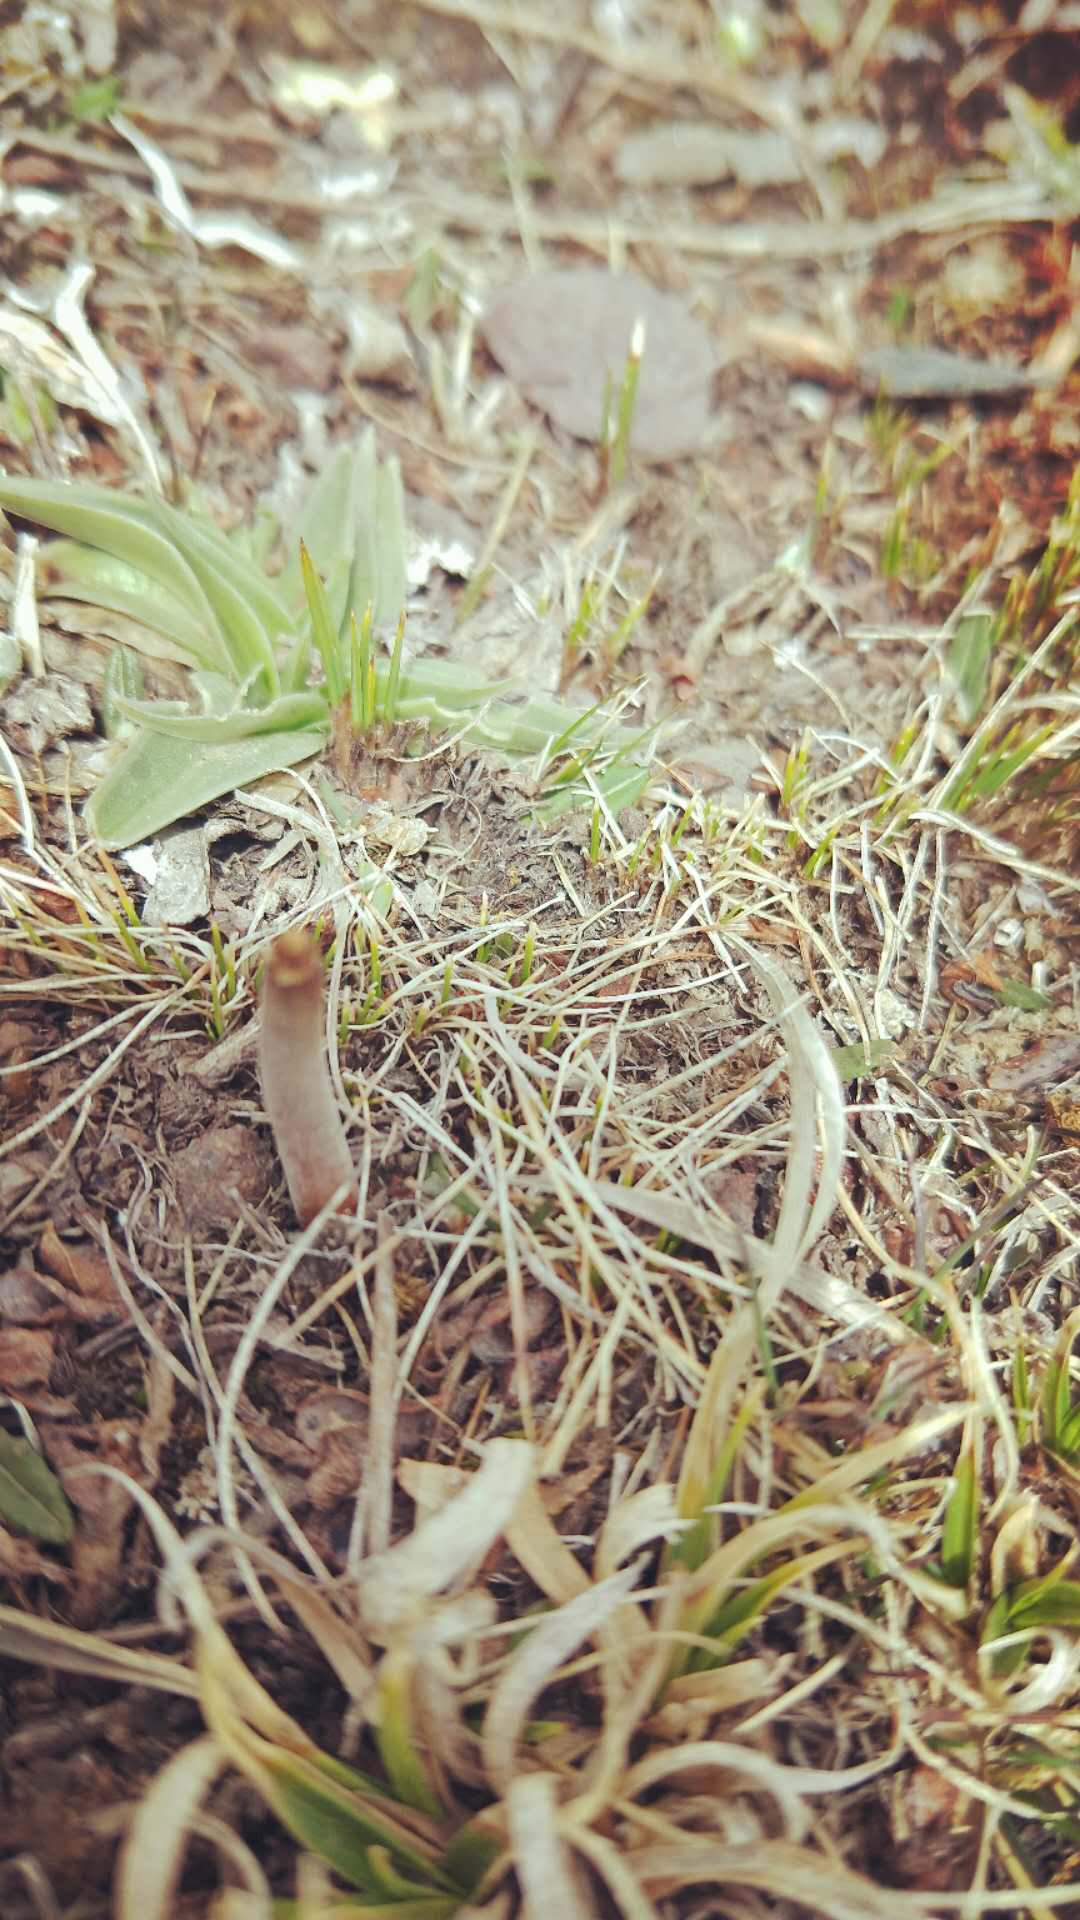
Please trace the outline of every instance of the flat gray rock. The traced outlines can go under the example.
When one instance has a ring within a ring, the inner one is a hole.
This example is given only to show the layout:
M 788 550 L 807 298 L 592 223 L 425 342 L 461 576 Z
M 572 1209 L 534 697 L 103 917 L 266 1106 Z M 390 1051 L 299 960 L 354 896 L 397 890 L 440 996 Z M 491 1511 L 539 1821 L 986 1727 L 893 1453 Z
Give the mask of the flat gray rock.
M 480 321 L 489 349 L 519 390 L 560 426 L 581 439 L 598 442 L 602 431 L 605 379 L 610 380 L 613 413 L 625 372 L 633 329 L 639 319 L 645 324 L 645 341 L 630 439 L 631 451 L 648 460 L 664 462 L 698 451 L 708 439 L 712 381 L 719 359 L 709 335 L 677 297 L 663 293 L 638 276 L 616 274 L 600 266 L 547 271 L 514 282 L 495 293 Z

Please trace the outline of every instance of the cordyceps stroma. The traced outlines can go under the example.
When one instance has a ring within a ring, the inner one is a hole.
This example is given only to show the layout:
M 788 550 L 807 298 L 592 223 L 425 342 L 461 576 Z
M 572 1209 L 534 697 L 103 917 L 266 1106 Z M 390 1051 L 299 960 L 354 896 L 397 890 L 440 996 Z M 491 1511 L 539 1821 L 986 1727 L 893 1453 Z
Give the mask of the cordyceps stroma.
M 338 1210 L 354 1206 L 357 1192 L 352 1160 L 330 1078 L 324 1045 L 322 952 L 312 932 L 296 928 L 279 936 L 270 946 L 262 994 L 259 1045 L 259 1072 L 263 1098 L 297 1220 L 306 1226 L 343 1186 L 347 1189 Z

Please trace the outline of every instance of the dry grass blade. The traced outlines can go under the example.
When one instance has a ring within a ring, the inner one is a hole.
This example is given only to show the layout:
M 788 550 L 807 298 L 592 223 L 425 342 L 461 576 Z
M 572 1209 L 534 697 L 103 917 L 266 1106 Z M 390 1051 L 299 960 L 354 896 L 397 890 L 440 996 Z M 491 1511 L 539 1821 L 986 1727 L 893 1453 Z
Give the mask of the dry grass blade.
M 361 1597 L 363 1617 L 370 1631 L 377 1637 L 391 1634 L 398 1622 L 407 1619 L 419 1603 L 447 1589 L 481 1561 L 493 1543 L 506 1529 L 536 1470 L 533 1452 L 524 1442 L 508 1440 L 493 1440 L 486 1449 L 479 1469 L 445 1508 L 422 1523 L 411 1535 L 365 1563 Z
M 190 1824 L 200 1803 L 225 1763 L 224 1753 L 213 1735 L 206 1735 L 182 1748 L 159 1774 L 136 1811 L 120 1853 L 116 1886 L 117 1920 L 169 1920 Z
M 574 1864 L 573 1855 L 559 1829 L 557 1776 L 538 1773 L 518 1775 L 509 1785 L 506 1802 L 509 1837 L 521 1885 L 523 1920 L 544 1920 L 555 1913 L 569 1920 L 597 1920 L 598 1910 Z
M 70 1672 L 88 1674 L 117 1683 L 139 1685 L 192 1698 L 197 1697 L 198 1685 L 195 1675 L 180 1663 L 146 1651 L 111 1645 L 100 1637 L 53 1621 L 38 1619 L 20 1610 L 5 1606 L 0 1609 L 0 1649 L 9 1657 L 34 1662 Z
M 557 1670 L 583 1642 L 591 1638 L 629 1596 L 641 1577 L 641 1563 L 593 1585 L 540 1622 L 505 1664 L 492 1693 L 485 1717 L 482 1747 L 484 1770 L 493 1787 L 505 1793 L 515 1773 L 515 1753 L 526 1717 L 535 1700 Z
M 782 1270 L 789 1269 L 807 1254 L 833 1211 L 842 1165 L 846 1133 L 843 1097 L 836 1070 L 823 1040 L 802 1005 L 792 1000 L 789 982 L 762 956 L 744 947 L 747 960 L 764 981 L 787 1043 L 792 1097 L 789 1146 L 781 1208 L 773 1244 L 776 1272 L 759 1293 L 759 1306 L 765 1314 L 774 1307 L 783 1283 Z M 819 1116 L 822 1141 L 821 1166 L 816 1172 L 817 1193 L 811 1206 L 810 1195 L 815 1182 L 815 1159 Z

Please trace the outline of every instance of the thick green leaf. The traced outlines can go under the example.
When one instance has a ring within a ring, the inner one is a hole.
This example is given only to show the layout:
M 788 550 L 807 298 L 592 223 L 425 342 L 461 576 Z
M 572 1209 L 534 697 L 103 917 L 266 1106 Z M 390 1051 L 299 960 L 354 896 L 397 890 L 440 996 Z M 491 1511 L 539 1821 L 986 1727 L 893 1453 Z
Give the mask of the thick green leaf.
M 401 675 L 396 706 L 399 717 L 428 717 L 432 712 L 443 718 L 462 716 L 501 695 L 512 694 L 515 690 L 513 682 L 484 680 L 472 675 L 452 661 L 432 659 L 407 664 Z
M 501 1828 L 491 1815 L 481 1812 L 459 1829 L 448 1845 L 442 1857 L 443 1866 L 456 1885 L 470 1892 L 478 1888 L 486 1873 L 503 1850 L 505 1843 Z
M 179 708 L 173 702 L 118 699 L 117 706 L 149 731 L 180 739 L 218 744 L 272 732 L 285 732 L 327 724 L 326 699 L 317 691 L 282 694 L 262 708 L 237 708 L 227 713 L 201 713 Z
M 389 626 L 395 623 L 405 602 L 407 592 L 406 527 L 403 489 L 399 464 L 396 459 L 388 459 L 376 472 L 376 516 L 378 555 L 376 588 L 372 596 L 375 627 Z M 357 607 L 358 616 L 364 609 Z
M 69 490 L 81 498 L 122 503 L 127 518 L 168 540 L 196 572 L 203 563 L 213 568 L 253 607 L 263 625 L 272 633 L 289 630 L 291 623 L 287 605 L 261 565 L 245 549 L 245 529 L 234 535 L 221 532 L 201 509 L 181 510 L 158 498 L 150 499 L 77 483 Z
M 240 553 L 231 552 L 224 536 L 161 502 L 148 502 L 124 496 L 130 520 L 142 525 L 147 533 L 159 533 L 186 562 L 214 611 L 232 670 L 237 679 L 259 672 L 269 694 L 277 690 L 277 674 L 272 637 L 292 624 L 262 575 Z
M 43 1458 L 27 1440 L 0 1432 L 0 1519 L 5 1525 L 49 1544 L 63 1544 L 70 1539 L 73 1529 L 73 1517 L 58 1480 Z
M 277 685 L 273 643 L 279 635 L 291 636 L 296 628 L 285 606 L 261 570 L 220 532 L 159 501 L 148 501 L 98 487 L 0 478 L 0 505 L 53 528 L 150 577 L 176 597 L 202 630 L 200 659 L 219 668 L 230 666 L 238 678 L 258 670 L 269 694 Z M 67 551 L 59 560 L 77 578 L 80 566 Z M 138 592 L 137 582 L 116 582 L 116 591 Z M 214 650 L 207 652 L 207 636 Z
M 867 1046 L 860 1042 L 829 1049 L 838 1078 L 845 1082 L 858 1079 L 877 1072 L 894 1058 L 898 1051 L 897 1043 L 886 1039 L 872 1038 Z
M 137 726 L 126 710 L 126 703 L 139 700 L 143 692 L 143 677 L 140 657 L 128 647 L 116 644 L 111 651 L 106 663 L 101 692 L 101 727 L 106 738 L 117 742 L 131 738 Z
M 154 834 L 219 797 L 264 776 L 298 764 L 320 752 L 325 744 L 325 730 L 309 728 L 297 731 L 262 734 L 232 742 L 213 744 L 176 739 L 143 731 L 132 742 L 89 800 L 88 816 L 93 832 L 107 848 L 127 847 Z
M 223 533 L 204 517 L 185 513 L 162 502 L 140 502 L 138 506 L 145 507 L 149 520 L 174 542 L 197 574 L 203 564 L 211 567 L 249 605 L 262 626 L 272 638 L 294 632 L 294 623 L 284 597 L 258 561 L 245 552 L 241 540 Z
M 265 697 L 274 697 L 279 689 L 278 671 L 271 636 L 250 603 L 228 578 L 206 558 L 191 556 L 191 564 L 218 618 L 220 628 L 228 650 L 233 674 L 238 681 L 254 675 Z
M 373 1847 L 387 1850 L 395 1862 L 416 1874 L 433 1891 L 450 1890 L 447 1877 L 433 1857 L 393 1816 L 388 1803 L 376 1806 L 328 1778 L 312 1761 L 279 1748 L 263 1756 L 263 1767 L 269 1776 L 271 1800 L 276 1813 L 293 1837 L 327 1863 L 354 1887 L 376 1895 L 384 1892 L 380 1876 L 368 1856 Z
M 372 610 L 372 625 L 377 628 L 380 622 L 379 604 L 383 597 L 380 591 L 382 553 L 378 512 L 377 472 L 374 456 L 374 443 L 373 439 L 363 446 L 354 460 L 354 476 L 351 491 L 351 518 L 337 551 L 331 555 L 327 573 L 335 588 L 334 608 L 336 617 L 343 625 L 354 612 L 358 621 L 363 619 L 369 606 Z M 334 566 L 341 555 L 348 560 L 344 596 L 339 602 L 336 592 L 338 581 Z
M 361 621 L 370 602 L 376 629 L 394 624 L 404 603 L 407 585 L 404 503 L 399 466 L 393 459 L 378 465 L 374 432 L 368 429 L 356 445 L 339 447 L 330 457 L 310 490 L 291 536 L 306 547 L 325 586 L 331 617 L 340 635 L 352 610 Z M 304 604 L 303 581 L 298 563 L 290 558 L 281 576 L 281 590 L 290 605 Z
M 282 693 L 299 692 L 307 686 L 311 671 L 312 651 L 312 639 L 310 624 L 306 623 L 294 641 L 280 669 Z
M 73 540 L 59 539 L 50 543 L 44 553 L 47 594 L 74 600 L 119 613 L 171 642 L 173 647 L 193 663 L 220 669 L 227 661 L 217 623 L 208 629 L 174 593 L 143 571 L 110 554 Z
M 636 805 L 648 786 L 651 776 L 649 768 L 630 764 L 594 774 L 593 787 L 584 782 L 578 782 L 553 794 L 545 794 L 536 807 L 541 820 L 550 821 L 564 813 L 594 803 L 594 786 L 609 812 L 615 816 L 626 806 Z
M 999 1594 L 985 1614 L 981 1636 L 984 1645 L 1014 1632 L 1035 1631 L 1041 1628 L 1080 1629 L 1080 1583 L 1065 1579 L 1056 1568 L 1049 1574 L 1022 1583 Z M 1012 1675 L 1020 1670 L 1029 1656 L 1030 1646 L 1023 1643 L 996 1651 L 993 1657 L 993 1671 L 1000 1676 Z
M 140 504 L 102 487 L 73 485 L 0 474 L 0 507 L 114 556 L 145 573 L 174 593 L 211 633 L 218 627 L 206 596 L 192 568 L 172 540 L 147 521 Z M 214 663 L 225 669 L 229 663 L 225 657 Z
M 376 1723 L 376 1736 L 382 1761 L 396 1798 L 436 1818 L 442 1811 L 414 1738 L 411 1686 L 411 1660 L 404 1650 L 392 1650 L 383 1657 L 378 1676 L 378 1717 Z
M 295 527 L 289 529 L 292 556 L 282 572 L 282 589 L 291 604 L 302 605 L 304 595 L 298 557 L 299 542 L 305 544 L 320 574 L 325 578 L 343 560 L 347 574 L 354 550 L 359 521 L 374 520 L 376 456 L 374 432 L 367 430 L 355 446 L 340 445 L 330 455 L 306 496 Z

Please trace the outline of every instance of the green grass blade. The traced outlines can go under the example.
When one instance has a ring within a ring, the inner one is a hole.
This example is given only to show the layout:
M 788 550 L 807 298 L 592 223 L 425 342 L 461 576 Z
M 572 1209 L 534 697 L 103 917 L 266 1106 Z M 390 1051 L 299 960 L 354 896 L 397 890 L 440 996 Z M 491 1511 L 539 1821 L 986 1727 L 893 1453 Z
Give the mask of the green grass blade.
M 346 687 L 340 642 L 331 614 L 325 587 L 305 543 L 301 543 L 300 562 L 313 637 L 323 665 L 328 700 L 332 709 L 338 709 L 345 695 Z
M 435 1894 L 409 1899 L 382 1901 L 377 1899 L 333 1898 L 330 1903 L 318 1909 L 318 1920 L 452 1920 L 462 1904 L 458 1895 Z M 272 1920 L 312 1920 L 310 1908 L 292 1899 L 274 1900 L 271 1909 Z
M 319 690 L 281 695 L 265 707 L 236 709 L 226 714 L 200 713 L 178 709 L 172 702 L 117 699 L 116 706 L 151 732 L 185 740 L 221 743 L 277 731 L 284 733 L 298 729 L 325 725 L 327 716 L 325 699 Z
M 966 1590 L 971 1580 L 975 1562 L 979 1512 L 979 1480 L 974 1448 L 968 1445 L 964 1450 L 958 1462 L 943 1522 L 941 1557 L 942 1570 L 949 1585 Z
M 384 1656 L 378 1675 L 378 1713 L 376 1736 L 381 1757 L 396 1798 L 406 1804 L 437 1818 L 443 1813 L 413 1738 L 411 1722 L 411 1662 L 404 1653 L 391 1651 Z
M 839 1559 L 861 1550 L 859 1543 L 849 1541 L 823 1547 L 801 1556 L 733 1593 L 724 1596 L 703 1618 L 700 1607 L 694 1610 L 693 1630 L 715 1642 L 715 1654 L 698 1648 L 691 1656 L 688 1663 L 689 1671 L 701 1671 L 726 1662 L 738 1641 L 764 1616 L 775 1597 L 804 1576 Z
M 667 1557 L 668 1564 L 678 1564 L 693 1572 L 702 1565 L 715 1544 L 716 1520 L 705 1510 L 722 1500 L 747 1430 L 760 1410 L 765 1390 L 759 1386 L 749 1391 L 721 1440 L 707 1481 L 698 1489 L 680 1487 L 678 1508 L 681 1518 L 696 1522 L 672 1546 Z
M 1058 1626 L 1076 1629 L 1080 1626 L 1080 1583 L 1064 1578 L 1056 1568 L 1051 1574 L 1024 1583 L 1010 1594 L 1007 1614 L 1009 1630 Z

